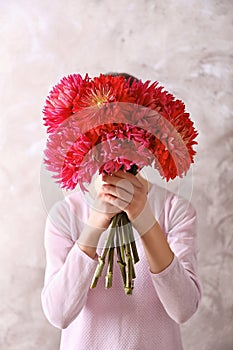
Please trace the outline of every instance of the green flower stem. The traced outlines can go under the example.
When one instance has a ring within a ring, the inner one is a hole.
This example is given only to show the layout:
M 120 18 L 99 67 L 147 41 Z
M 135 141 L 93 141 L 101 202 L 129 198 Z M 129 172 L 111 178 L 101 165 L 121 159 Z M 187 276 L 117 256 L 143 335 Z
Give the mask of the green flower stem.
M 111 288 L 112 286 L 113 267 L 114 255 L 114 247 L 110 247 L 112 248 L 109 248 L 108 257 L 108 266 L 107 273 L 105 279 L 105 287 L 107 288 Z
M 134 237 L 132 226 L 132 225 L 130 222 L 128 226 L 129 230 L 129 242 L 130 242 L 133 255 L 134 264 L 136 264 L 139 260 L 139 258 L 137 250 L 136 243 Z
M 105 263 L 105 258 L 102 258 L 102 256 L 99 256 L 98 259 L 99 262 L 95 271 L 90 287 L 92 289 L 96 287 L 98 280 L 100 277 L 102 273 L 103 268 Z M 109 249 L 105 249 L 105 251 L 107 250 Z
M 102 273 L 107 255 L 108 255 L 108 263 L 107 272 L 105 278 L 105 288 L 112 288 L 113 267 L 114 259 L 114 239 L 116 245 L 118 261 L 117 262 L 120 268 L 121 273 L 124 285 L 125 294 L 131 295 L 134 287 L 135 271 L 134 264 L 138 262 L 139 258 L 135 241 L 131 222 L 130 222 L 126 213 L 122 212 L 114 216 L 111 222 L 110 231 L 104 245 L 101 256 L 98 257 L 99 262 L 96 268 L 91 284 L 90 288 L 92 289 L 96 287 L 98 281 Z
M 114 236 L 116 236 L 116 227 L 117 226 L 112 226 L 112 230 L 114 230 L 114 233 L 112 237 L 112 241 L 108 252 L 108 264 L 107 273 L 105 277 L 105 287 L 107 288 L 111 288 L 112 286 L 113 267 L 114 257 Z M 113 224 L 115 225 L 115 223 Z
M 138 254 L 136 244 L 132 227 L 132 223 L 128 220 L 127 214 L 126 213 L 122 220 L 124 227 L 124 231 L 127 232 L 127 235 L 124 236 L 127 237 L 127 242 L 130 243 L 131 248 L 133 255 L 133 261 L 135 265 L 139 260 L 139 258 Z
M 136 278 L 136 276 L 134 266 L 134 260 L 132 254 L 132 250 L 131 239 L 135 239 L 134 238 L 132 230 L 132 225 L 130 221 L 127 221 L 127 224 L 123 227 L 125 227 L 124 232 L 125 230 L 125 241 L 127 245 L 127 252 L 130 256 L 131 261 L 131 265 L 130 266 L 132 275 L 132 279 Z M 130 284 L 133 284 L 133 280 L 132 283 Z M 135 247 L 136 249 L 136 244 Z M 137 254 L 137 251 L 136 252 Z
M 127 214 L 123 215 L 122 214 L 121 225 L 122 223 L 122 228 L 124 232 L 125 251 L 126 263 L 126 281 L 124 289 L 126 294 L 132 294 L 133 286 L 133 281 L 132 283 L 133 277 L 133 263 L 130 245 L 129 236 L 129 221 L 126 215 Z
M 126 265 L 125 260 L 125 256 L 123 239 L 122 235 L 121 228 L 122 227 L 118 226 L 116 228 L 116 242 L 117 254 L 118 258 L 117 262 L 120 268 L 121 273 L 124 285 L 125 288 L 126 282 L 126 274 L 125 267 Z
M 126 230 L 127 234 L 127 244 L 129 245 L 128 249 L 131 259 L 131 266 L 132 280 L 136 278 L 136 276 L 134 266 L 135 263 L 134 258 L 134 252 L 132 256 L 133 249 L 132 251 L 132 243 L 131 239 L 133 238 L 134 240 L 134 235 L 132 238 L 130 234 L 131 232 L 131 224 L 130 222 L 127 226 Z M 131 281 L 132 287 L 133 285 L 133 281 Z M 136 250 L 136 246 L 135 244 L 135 248 Z M 137 250 L 136 253 L 137 255 Z
M 109 249 L 112 243 L 115 232 L 115 227 L 119 219 L 116 214 L 113 219 L 111 223 L 111 226 L 109 234 L 107 240 L 105 241 L 105 245 L 102 252 L 101 256 L 98 257 L 99 262 L 96 268 L 91 284 L 90 288 L 92 289 L 96 287 L 98 280 L 100 277 L 102 273 L 103 268 L 105 263 L 105 259 L 109 251 Z
M 126 294 L 132 294 L 133 285 L 132 280 L 133 279 L 132 268 L 133 263 L 132 262 L 132 258 L 130 248 L 130 244 L 127 243 L 125 246 L 126 256 L 126 284 L 124 289 Z
M 124 264 L 125 262 L 125 247 L 123 234 L 124 234 L 122 223 L 122 217 L 121 219 L 118 226 L 119 243 L 119 244 L 121 255 L 123 262 Z

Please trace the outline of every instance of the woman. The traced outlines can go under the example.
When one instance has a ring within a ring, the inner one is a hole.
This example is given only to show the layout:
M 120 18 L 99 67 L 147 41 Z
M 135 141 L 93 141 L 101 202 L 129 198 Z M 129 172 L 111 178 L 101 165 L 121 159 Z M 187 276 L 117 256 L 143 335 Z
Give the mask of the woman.
M 68 196 L 54 207 L 47 220 L 45 236 L 45 245 L 47 262 L 44 287 L 42 293 L 42 303 L 45 315 L 54 326 L 62 329 L 60 350 L 80 350 L 84 349 L 113 350 L 129 349 L 136 350 L 182 350 L 182 344 L 179 325 L 189 319 L 196 312 L 200 298 L 200 286 L 196 271 L 196 214 L 191 204 L 175 194 L 147 181 L 142 177 L 119 171 L 113 175 L 103 175 L 95 189 L 95 198 L 91 205 L 86 201 L 81 192 L 76 192 Z M 135 266 L 136 276 L 133 295 L 125 296 L 119 269 L 114 267 L 113 288 L 106 290 L 100 280 L 96 288 L 90 291 L 90 284 L 98 262 L 97 258 L 101 251 L 101 241 L 113 216 L 122 211 L 126 212 L 134 227 L 140 261 Z

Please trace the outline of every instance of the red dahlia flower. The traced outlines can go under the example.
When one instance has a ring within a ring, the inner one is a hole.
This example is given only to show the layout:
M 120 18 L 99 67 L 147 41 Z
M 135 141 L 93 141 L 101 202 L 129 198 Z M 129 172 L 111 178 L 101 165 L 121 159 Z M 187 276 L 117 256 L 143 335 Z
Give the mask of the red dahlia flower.
M 55 86 L 52 90 L 47 98 L 45 106 L 43 110 L 44 116 L 45 126 L 48 126 L 48 133 L 52 132 L 68 118 L 74 113 L 73 111 L 74 101 L 78 101 L 81 97 L 87 85 L 89 78 L 86 73 L 84 80 L 80 74 L 73 74 L 63 78 L 60 83 Z
M 43 111 L 45 124 L 48 128 L 49 135 L 45 152 L 45 161 L 48 170 L 52 171 L 58 182 L 66 189 L 73 189 L 79 184 L 83 189 L 83 183 L 89 183 L 95 171 L 112 173 L 121 168 L 127 171 L 135 164 L 139 171 L 143 166 L 155 164 L 153 165 L 167 181 L 176 177 L 185 175 L 193 161 L 195 153 L 193 147 L 197 133 L 182 101 L 176 99 L 156 82 L 152 83 L 133 80 L 132 84 L 122 76 L 107 76 L 101 75 L 92 79 L 86 74 L 84 79 L 77 73 L 64 78 L 53 88 L 48 97 Z

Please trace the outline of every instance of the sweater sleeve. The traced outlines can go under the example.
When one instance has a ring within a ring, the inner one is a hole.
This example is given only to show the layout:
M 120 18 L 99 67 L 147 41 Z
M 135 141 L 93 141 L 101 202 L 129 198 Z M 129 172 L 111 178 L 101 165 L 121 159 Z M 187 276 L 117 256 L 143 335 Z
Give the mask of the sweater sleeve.
M 51 324 L 60 329 L 64 329 L 75 319 L 82 309 L 85 303 L 93 274 L 97 265 L 97 261 L 90 258 L 85 253 L 81 251 L 76 242 L 72 240 L 71 235 L 69 209 L 68 205 L 64 200 L 54 206 L 48 216 L 45 231 L 45 241 L 46 263 L 44 286 L 41 295 L 42 307 L 45 315 Z
M 157 274 L 151 274 L 153 283 L 157 293 L 163 305 L 170 317 L 180 324 L 185 322 L 196 312 L 201 296 L 201 289 L 196 270 L 196 212 L 190 203 L 184 199 L 174 195 L 169 204 L 169 208 L 164 208 L 167 210 L 165 227 L 167 225 L 167 240 L 174 254 L 174 258 L 171 264 L 164 270 Z

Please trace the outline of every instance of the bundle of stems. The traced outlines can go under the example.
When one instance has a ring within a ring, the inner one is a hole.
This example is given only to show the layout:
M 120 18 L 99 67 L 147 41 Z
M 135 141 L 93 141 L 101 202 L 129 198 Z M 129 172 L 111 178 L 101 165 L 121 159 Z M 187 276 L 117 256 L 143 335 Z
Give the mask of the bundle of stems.
M 139 258 L 133 232 L 132 225 L 125 212 L 121 212 L 113 217 L 110 226 L 110 230 L 101 254 L 98 258 L 99 262 L 95 271 L 90 288 L 95 288 L 100 277 L 101 276 L 106 259 L 107 257 L 108 261 L 107 272 L 105 278 L 105 288 L 112 288 L 113 271 L 114 259 L 114 249 L 118 250 L 117 251 L 117 262 L 119 266 L 121 272 L 125 293 L 126 295 L 131 295 L 134 287 L 134 279 L 136 278 L 134 266 L 139 260 Z

